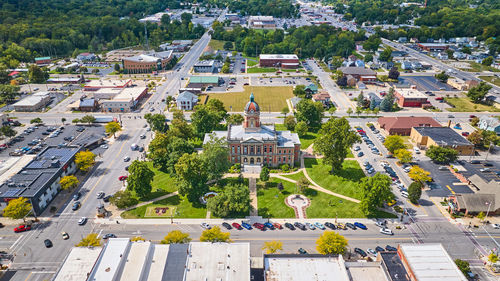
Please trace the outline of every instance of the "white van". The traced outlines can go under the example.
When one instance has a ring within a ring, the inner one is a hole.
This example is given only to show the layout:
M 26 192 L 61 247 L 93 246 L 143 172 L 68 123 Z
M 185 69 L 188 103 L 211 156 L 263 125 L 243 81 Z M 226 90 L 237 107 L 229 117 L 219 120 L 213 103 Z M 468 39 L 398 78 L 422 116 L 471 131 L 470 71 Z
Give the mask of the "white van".
M 420 154 L 420 149 L 417 147 L 415 147 L 413 148 L 415 153 L 418 154 Z

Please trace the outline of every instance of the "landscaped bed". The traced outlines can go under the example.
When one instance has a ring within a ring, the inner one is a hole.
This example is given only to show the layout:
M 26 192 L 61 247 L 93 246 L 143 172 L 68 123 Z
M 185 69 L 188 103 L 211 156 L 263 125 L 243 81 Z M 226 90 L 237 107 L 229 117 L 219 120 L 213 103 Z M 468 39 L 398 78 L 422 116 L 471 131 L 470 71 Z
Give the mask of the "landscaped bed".
M 171 213 L 174 218 L 205 218 L 207 210 L 205 206 L 200 203 L 194 206 L 183 196 L 176 195 L 171 197 L 143 206 L 127 211 L 126 211 L 121 214 L 122 218 L 130 219 L 145 218 L 170 218 Z M 168 208 L 165 213 L 156 214 L 156 208 Z

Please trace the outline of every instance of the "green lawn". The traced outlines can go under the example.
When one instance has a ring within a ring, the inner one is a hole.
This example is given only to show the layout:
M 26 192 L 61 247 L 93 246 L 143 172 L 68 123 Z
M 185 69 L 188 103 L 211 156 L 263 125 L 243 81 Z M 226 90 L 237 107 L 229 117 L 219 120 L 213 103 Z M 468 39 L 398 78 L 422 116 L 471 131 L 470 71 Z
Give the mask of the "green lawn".
M 175 180 L 169 174 L 162 172 L 157 169 L 153 167 L 153 162 L 147 162 L 148 166 L 155 174 L 152 184 L 152 191 L 150 195 L 143 198 L 135 197 L 141 202 L 146 201 L 177 191 L 178 189 L 177 185 L 175 184 Z M 134 195 L 135 196 L 135 192 L 132 192 Z
M 258 215 L 267 218 L 295 218 L 294 210 L 286 205 L 284 201 L 286 197 L 295 192 L 295 185 L 292 183 L 280 180 L 275 178 L 270 178 L 270 187 L 264 188 L 258 188 L 257 192 L 258 200 Z M 281 193 L 276 187 L 279 182 L 283 182 L 284 189 Z
M 462 70 L 470 72 L 480 72 L 484 71 L 499 72 L 499 70 L 490 66 L 486 66 L 479 63 L 473 62 L 468 62 L 470 66 L 470 68 L 460 69 Z
M 208 45 L 213 50 L 223 50 L 223 46 L 225 42 L 226 41 L 211 39 Z
M 493 76 L 479 76 L 480 79 L 484 80 L 493 84 L 500 87 L 500 78 Z
M 258 60 L 253 60 L 247 59 L 246 63 L 248 67 L 250 67 L 254 66 L 258 64 Z
M 276 68 L 270 67 L 254 67 L 250 68 L 247 68 L 247 73 L 263 73 L 276 72 L 277 70 Z
M 288 175 L 284 175 L 284 177 L 294 180 L 298 181 L 301 178 L 306 176 L 304 175 L 303 171 L 300 171 L 300 172 L 293 174 Z
M 482 104 L 477 104 L 473 103 L 467 98 L 445 98 L 446 101 L 450 104 L 454 105 L 456 107 L 447 109 L 448 111 L 455 112 L 480 112 L 484 111 L 495 112 L 500 112 L 500 109 L 493 106 Z
M 362 192 L 357 183 L 365 176 L 357 161 L 353 160 L 344 160 L 343 167 L 340 171 L 336 171 L 334 175 L 330 174 L 331 167 L 328 165 L 324 165 L 322 159 L 316 159 L 306 158 L 304 160 L 307 171 L 312 180 L 321 186 L 336 193 L 358 199 L 362 198 Z
M 205 206 L 197 203 L 195 207 L 184 197 L 179 195 L 175 195 L 175 196 L 165 199 L 143 206 L 127 211 L 126 211 L 121 214 L 122 218 L 131 219 L 143 218 L 147 208 L 150 207 L 168 207 L 176 209 L 176 216 L 173 218 L 205 218 L 207 210 Z M 150 218 L 154 219 L 154 217 L 147 217 L 148 219 Z M 161 216 L 158 218 L 162 218 Z
M 287 104 L 285 100 L 293 97 L 293 88 L 290 86 L 244 86 L 244 92 L 214 93 L 209 94 L 209 98 L 215 98 L 220 100 L 224 103 L 225 107 L 228 111 L 238 112 L 242 112 L 249 99 L 250 94 L 253 93 L 256 101 L 261 107 L 261 112 L 280 112 Z

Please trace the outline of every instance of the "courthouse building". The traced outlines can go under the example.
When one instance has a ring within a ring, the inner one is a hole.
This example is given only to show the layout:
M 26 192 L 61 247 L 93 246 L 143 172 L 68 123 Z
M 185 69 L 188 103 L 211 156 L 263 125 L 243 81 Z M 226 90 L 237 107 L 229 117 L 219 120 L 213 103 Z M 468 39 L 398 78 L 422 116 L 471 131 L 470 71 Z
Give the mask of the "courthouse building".
M 244 121 L 242 125 L 230 125 L 227 131 L 214 131 L 215 137 L 220 138 L 225 138 L 228 144 L 230 152 L 230 159 L 233 164 L 236 163 L 255 165 L 278 166 L 285 164 L 292 166 L 299 161 L 300 145 L 300 141 L 298 135 L 289 131 L 276 131 L 273 125 L 262 125 L 260 121 L 260 106 L 254 101 L 253 92 L 250 96 L 250 101 L 246 104 L 244 112 Z M 208 142 L 211 138 L 211 134 L 205 134 L 204 143 Z

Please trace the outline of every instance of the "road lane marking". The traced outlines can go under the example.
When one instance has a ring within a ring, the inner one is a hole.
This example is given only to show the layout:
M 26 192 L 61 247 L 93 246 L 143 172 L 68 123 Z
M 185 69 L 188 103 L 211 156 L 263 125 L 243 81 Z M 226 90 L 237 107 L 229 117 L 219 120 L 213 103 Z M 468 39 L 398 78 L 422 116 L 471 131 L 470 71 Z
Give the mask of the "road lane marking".
M 9 248 L 11 250 L 14 246 L 15 248 L 15 246 L 24 235 L 24 234 L 20 236 Z
M 456 194 L 454 190 L 448 185 L 445 186 L 451 191 L 451 193 L 455 195 Z
M 26 281 L 31 277 L 32 273 L 31 271 L 24 281 Z
M 103 229 L 101 229 L 98 234 L 97 237 L 99 238 L 103 231 Z

